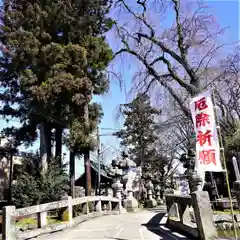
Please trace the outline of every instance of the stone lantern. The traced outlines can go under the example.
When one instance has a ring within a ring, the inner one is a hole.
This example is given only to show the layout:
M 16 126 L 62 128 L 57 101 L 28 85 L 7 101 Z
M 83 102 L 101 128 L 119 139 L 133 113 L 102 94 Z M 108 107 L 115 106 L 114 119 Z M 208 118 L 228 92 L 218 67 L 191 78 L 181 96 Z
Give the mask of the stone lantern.
M 194 169 L 195 167 L 196 157 L 195 153 L 193 149 L 189 149 L 187 154 L 183 154 L 181 157 L 180 161 L 184 163 L 183 164 L 184 168 L 188 168 L 187 169 L 185 172 L 189 185 L 190 192 L 198 191 L 202 191 L 204 180 L 200 174 L 196 171 Z
M 112 162 L 112 166 L 111 166 L 109 174 L 112 176 L 113 182 L 112 187 L 114 192 L 114 196 L 118 198 L 119 200 L 119 208 L 120 212 L 122 212 L 127 211 L 123 208 L 122 203 L 122 196 L 123 184 L 121 183 L 121 179 L 123 175 L 123 170 L 121 168 L 119 160 L 113 160 Z
M 150 207 L 155 207 L 157 206 L 157 202 L 156 201 L 153 197 L 153 192 L 154 186 L 152 182 L 152 177 L 150 173 L 149 173 L 147 174 L 146 175 L 146 186 L 148 199 L 147 202 L 147 206 Z
M 121 178 L 123 175 L 123 170 L 119 168 L 119 161 L 115 160 L 113 160 L 112 163 L 112 168 L 110 170 L 110 175 L 112 176 L 113 180 L 113 182 L 112 187 L 114 191 L 114 195 L 121 200 L 121 196 L 123 185 L 121 182 Z
M 126 198 L 124 201 L 124 206 L 127 210 L 132 212 L 136 210 L 138 207 L 138 201 L 134 198 L 133 193 L 133 185 L 136 180 L 136 166 L 135 162 L 134 162 L 128 158 L 128 155 L 123 152 L 122 156 L 123 158 L 121 162 L 120 160 L 120 165 L 123 170 L 124 176 L 123 174 L 122 180 L 124 184 L 126 196 Z

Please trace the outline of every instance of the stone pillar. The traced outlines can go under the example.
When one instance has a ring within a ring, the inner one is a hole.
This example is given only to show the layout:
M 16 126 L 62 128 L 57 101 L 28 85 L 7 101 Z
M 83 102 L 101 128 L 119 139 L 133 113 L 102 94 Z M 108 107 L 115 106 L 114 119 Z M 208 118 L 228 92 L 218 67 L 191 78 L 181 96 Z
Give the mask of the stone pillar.
M 153 199 L 153 192 L 152 194 L 153 185 L 150 179 L 146 185 L 148 197 L 147 203 L 147 207 L 156 207 L 157 205 L 156 201 L 157 200 Z
M 126 199 L 124 201 L 124 208 L 129 212 L 135 212 L 138 208 L 138 201 L 134 198 L 133 194 L 133 190 L 132 189 L 128 189 L 128 195 Z
M 38 228 L 39 228 L 43 227 L 47 225 L 47 212 L 41 212 L 37 214 L 37 220 Z
M 240 210 L 240 181 L 238 180 L 234 182 L 233 185 L 233 191 L 236 195 L 236 198 L 239 210 Z
M 97 212 L 101 212 L 102 210 L 102 202 L 101 201 L 97 201 L 96 206 L 97 207 L 95 207 Z
M 236 195 L 236 198 L 239 211 L 240 209 L 240 175 L 239 166 L 240 162 L 239 151 L 236 156 L 237 157 L 233 156 L 232 159 L 232 161 L 234 169 L 236 180 L 233 184 L 233 186 L 232 193 L 233 191 Z
M 191 193 L 197 191 L 202 191 L 203 180 L 201 175 L 197 172 L 195 171 L 189 175 L 188 178 L 190 190 Z
M 15 216 L 15 206 L 4 206 L 2 210 L 2 240 L 14 240 L 16 239 L 15 226 L 16 217 Z
M 89 202 L 87 202 L 83 205 L 82 212 L 87 215 L 89 214 Z
M 208 192 L 204 191 L 196 191 L 191 194 L 192 196 L 192 202 L 195 214 L 196 222 L 200 237 L 201 240 L 206 240 L 213 239 L 217 238 L 217 234 L 216 227 L 214 221 L 213 214 L 209 197 Z
M 68 222 L 71 227 L 72 223 L 73 215 L 72 200 L 72 197 L 70 196 L 67 197 L 68 203 L 68 205 L 64 211 L 62 215 L 62 220 L 64 221 L 68 221 Z
M 240 181 L 240 174 L 238 165 L 236 157 L 232 157 L 232 161 L 234 169 L 236 180 L 236 181 Z
M 112 202 L 110 200 L 107 205 L 107 211 L 112 211 Z

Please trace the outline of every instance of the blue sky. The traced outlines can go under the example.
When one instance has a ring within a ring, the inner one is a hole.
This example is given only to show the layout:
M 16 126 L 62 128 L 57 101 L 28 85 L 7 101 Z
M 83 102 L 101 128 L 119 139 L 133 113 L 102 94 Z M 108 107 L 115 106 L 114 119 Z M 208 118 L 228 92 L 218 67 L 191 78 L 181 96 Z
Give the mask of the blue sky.
M 137 66 L 136 66 L 126 57 L 123 62 L 119 60 L 113 67 L 115 72 L 121 72 L 122 78 L 125 84 L 125 89 L 120 90 L 119 83 L 116 79 L 111 79 L 110 90 L 105 96 L 99 97 L 95 97 L 95 100 L 101 103 L 104 111 L 104 116 L 100 128 L 106 128 L 119 129 L 123 123 L 121 119 L 116 119 L 117 110 L 119 106 L 119 104 L 124 103 L 129 100 L 127 93 L 131 87 L 131 81 L 134 74 L 137 70 Z M 206 3 L 210 8 L 209 10 L 215 18 L 221 27 L 229 27 L 223 36 L 221 36 L 221 41 L 228 43 L 233 43 L 238 41 L 240 36 L 239 33 L 239 21 L 240 5 L 238 0 L 232 0 L 220 1 L 213 0 Z M 119 146 L 119 141 L 115 137 L 109 136 L 102 136 L 101 140 L 105 145 L 110 147 L 111 149 L 108 153 L 110 159 L 111 157 L 111 152 Z M 76 160 L 76 178 L 83 172 L 83 161 L 79 160 Z M 108 40 L 112 48 L 116 51 L 117 47 L 116 41 L 113 34 L 111 32 L 108 36 Z M 7 126 L 18 125 L 17 121 L 13 121 L 6 123 L 1 117 L 0 124 L 1 129 Z M 111 130 L 104 129 L 100 129 L 100 134 L 112 132 Z M 30 149 L 36 149 L 39 143 L 37 143 Z M 231 45 L 230 47 L 226 48 L 226 53 L 232 49 Z M 67 159 L 68 155 L 67 149 L 63 150 L 67 153 Z M 169 20 L 170 18 L 173 16 L 169 16 Z

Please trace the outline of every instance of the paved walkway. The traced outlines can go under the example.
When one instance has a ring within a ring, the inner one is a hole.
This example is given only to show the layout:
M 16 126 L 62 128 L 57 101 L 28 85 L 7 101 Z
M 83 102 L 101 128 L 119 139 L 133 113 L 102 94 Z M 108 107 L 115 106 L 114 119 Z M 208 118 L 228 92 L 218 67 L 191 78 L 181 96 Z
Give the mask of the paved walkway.
M 161 230 L 159 223 L 164 214 L 160 211 L 148 211 L 146 210 L 141 212 L 135 213 L 128 213 L 120 215 L 105 216 L 90 220 L 83 223 L 73 228 L 60 232 L 37 238 L 37 239 L 52 240 L 60 240 L 83 239 L 106 240 L 162 240 L 160 239 L 168 240 L 187 239 L 180 234 L 174 233 L 170 234 Z

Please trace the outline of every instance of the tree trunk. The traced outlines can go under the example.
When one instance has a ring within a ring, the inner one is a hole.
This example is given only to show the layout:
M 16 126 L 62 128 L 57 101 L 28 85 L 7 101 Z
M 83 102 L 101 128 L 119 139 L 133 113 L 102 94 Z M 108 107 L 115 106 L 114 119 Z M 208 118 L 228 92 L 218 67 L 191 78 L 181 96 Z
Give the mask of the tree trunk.
M 50 159 L 51 155 L 51 129 L 46 122 L 44 122 L 40 124 L 40 157 L 41 161 L 40 166 L 43 172 L 46 171 L 49 159 Z
M 55 144 L 56 142 L 55 151 L 55 156 L 60 166 L 62 166 L 62 134 L 63 130 L 62 128 L 58 126 L 57 128 L 56 126 L 55 139 Z
M 90 196 L 91 194 L 91 168 L 90 155 L 88 150 L 85 154 L 84 152 L 84 157 L 85 173 L 85 178 L 86 176 L 85 183 L 85 194 L 86 196 Z
M 72 198 L 75 198 L 75 155 L 73 151 L 71 149 L 70 152 L 70 162 L 69 160 L 70 164 L 69 170 L 70 182 L 70 196 L 72 196 Z
M 85 174 L 85 194 L 86 196 L 90 196 L 91 194 L 91 169 L 90 154 L 88 149 L 84 154 L 84 158 Z M 87 103 L 84 108 L 84 116 L 86 128 L 90 127 L 89 126 L 89 114 L 88 103 Z

